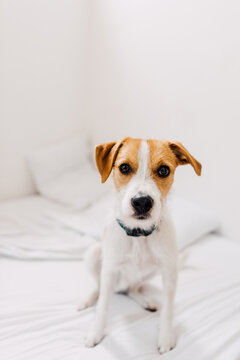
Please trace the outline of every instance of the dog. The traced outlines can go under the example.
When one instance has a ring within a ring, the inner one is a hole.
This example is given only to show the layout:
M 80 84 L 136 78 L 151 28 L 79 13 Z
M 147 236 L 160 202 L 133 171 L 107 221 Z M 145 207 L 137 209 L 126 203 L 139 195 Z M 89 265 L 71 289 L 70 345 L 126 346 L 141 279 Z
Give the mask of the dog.
M 96 146 L 95 153 L 96 164 L 103 184 L 112 173 L 115 201 L 113 210 L 105 229 L 102 243 L 90 248 L 86 257 L 86 264 L 95 281 L 95 287 L 80 303 L 79 310 L 92 306 L 97 302 L 95 318 L 84 343 L 88 347 L 92 347 L 99 343 L 103 338 L 109 304 L 113 292 L 125 292 L 147 310 L 157 310 L 158 304 L 143 293 L 142 289 L 145 282 L 160 271 L 162 278 L 162 304 L 159 335 L 158 336 L 158 349 L 161 355 L 175 347 L 175 338 L 173 332 L 173 311 L 178 272 L 178 251 L 175 236 L 175 230 L 166 203 L 166 199 L 173 182 L 175 169 L 179 165 L 191 164 L 197 175 L 201 175 L 201 165 L 186 149 L 181 143 L 164 140 L 150 140 L 134 139 L 129 137 L 117 142 L 106 143 Z

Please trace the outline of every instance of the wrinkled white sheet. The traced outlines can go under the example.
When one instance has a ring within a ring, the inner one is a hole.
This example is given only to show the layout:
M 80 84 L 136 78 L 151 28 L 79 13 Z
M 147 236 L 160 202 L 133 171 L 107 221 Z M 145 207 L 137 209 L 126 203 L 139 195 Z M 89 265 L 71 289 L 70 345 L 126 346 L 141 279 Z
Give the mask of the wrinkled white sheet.
M 0 255 L 21 259 L 82 259 L 85 251 L 88 246 L 95 241 L 101 239 L 103 231 L 106 221 L 106 217 L 113 207 L 112 195 L 108 194 L 101 197 L 89 207 L 84 210 L 80 210 L 69 206 L 64 206 L 40 196 L 34 196 L 0 204 Z M 218 221 L 214 215 L 195 204 L 183 199 L 173 198 L 169 203 L 176 229 L 178 243 L 180 250 L 198 239 L 202 236 L 218 228 Z
M 171 196 L 168 200 L 168 207 L 175 227 L 178 246 L 180 250 L 186 247 L 203 236 L 218 229 L 219 225 L 219 219 L 210 210 L 202 208 L 198 204 L 182 198 Z M 48 216 L 57 223 L 63 224 L 67 227 L 77 231 L 99 239 L 103 233 L 106 222 L 106 216 L 114 208 L 113 195 L 110 193 L 103 196 L 94 203 L 94 204 L 83 211 L 74 210 L 67 212 L 53 212 L 49 211 Z
M 82 343 L 94 313 L 93 308 L 80 312 L 76 311 L 79 297 L 89 288 L 89 278 L 81 261 L 19 261 L 4 258 L 0 260 L 0 360 L 88 360 L 92 359 L 119 360 L 135 359 L 142 360 L 155 360 L 159 359 L 178 360 L 240 360 L 240 244 L 215 235 L 210 235 L 193 245 L 185 268 L 180 272 L 176 302 L 174 322 L 178 340 L 176 349 L 160 357 L 156 349 L 158 318 L 158 313 L 151 313 L 144 310 L 132 300 L 123 295 L 114 295 L 111 306 L 107 331 L 107 335 L 101 344 L 92 349 L 85 348 Z M 160 281 L 157 277 L 153 283 L 159 285 Z M 160 293 L 151 291 L 156 297 Z
M 96 240 L 96 239 L 82 232 L 72 229 L 58 221 L 49 218 L 47 213 L 52 212 L 56 214 L 67 214 L 72 212 L 72 208 L 60 205 L 58 203 L 50 201 L 40 196 L 32 196 L 25 198 L 1 203 L 0 208 L 0 255 L 21 259 L 29 259 L 82 259 L 84 252 L 88 246 Z

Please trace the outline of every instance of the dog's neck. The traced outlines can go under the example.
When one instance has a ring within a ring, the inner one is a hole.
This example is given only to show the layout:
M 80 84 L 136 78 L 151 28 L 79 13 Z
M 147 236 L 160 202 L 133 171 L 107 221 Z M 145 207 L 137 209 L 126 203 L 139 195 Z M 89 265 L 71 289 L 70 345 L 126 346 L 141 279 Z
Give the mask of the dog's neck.
M 144 236 L 146 237 L 152 234 L 156 228 L 156 227 L 157 226 L 153 225 L 148 229 L 142 229 L 138 227 L 132 228 L 127 227 L 121 220 L 117 218 L 118 219 L 116 219 L 121 228 L 125 231 L 128 236 L 137 237 Z

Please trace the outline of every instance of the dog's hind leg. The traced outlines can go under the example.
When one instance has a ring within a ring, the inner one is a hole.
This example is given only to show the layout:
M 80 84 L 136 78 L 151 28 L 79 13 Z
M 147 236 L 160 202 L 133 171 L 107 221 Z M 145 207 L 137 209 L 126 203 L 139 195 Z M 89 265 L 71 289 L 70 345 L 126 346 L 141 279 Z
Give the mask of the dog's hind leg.
M 145 309 L 149 311 L 157 311 L 159 307 L 159 305 L 157 301 L 149 296 L 142 292 L 142 286 L 133 286 L 129 288 L 127 293 L 129 297 L 135 301 L 141 306 Z
M 85 260 L 86 267 L 88 271 L 92 276 L 93 282 L 91 291 L 88 293 L 83 295 L 81 300 L 80 301 L 78 308 L 79 311 L 95 305 L 96 302 L 98 298 L 99 292 L 99 287 L 101 268 L 101 250 L 102 252 L 101 244 L 96 244 L 89 249 L 86 255 Z

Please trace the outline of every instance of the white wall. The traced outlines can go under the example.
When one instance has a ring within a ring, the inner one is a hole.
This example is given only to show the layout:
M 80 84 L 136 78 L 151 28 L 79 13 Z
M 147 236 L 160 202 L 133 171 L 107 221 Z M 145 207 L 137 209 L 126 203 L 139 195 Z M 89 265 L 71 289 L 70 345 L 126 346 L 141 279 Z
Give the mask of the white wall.
M 88 10 L 88 0 L 1 0 L 0 5 L 0 88 L 0 170 L 0 200 L 32 193 L 34 189 L 31 178 L 26 165 L 25 155 L 34 148 L 45 144 L 52 143 L 73 133 L 86 129 L 86 101 L 85 97 L 86 71 L 86 57 Z
M 95 142 L 118 139 L 130 135 L 136 137 L 170 138 L 179 140 L 203 163 L 203 175 L 200 180 L 189 167 L 178 168 L 175 184 L 175 191 L 184 194 L 216 210 L 221 216 L 224 226 L 224 231 L 234 236 L 238 236 L 238 220 L 240 197 L 239 185 L 240 181 L 239 159 L 240 81 L 240 3 L 236 0 L 205 0 L 199 1 L 185 0 L 181 1 L 175 0 L 164 1 L 154 0 L 104 0 L 100 2 L 96 0 L 92 2 L 91 17 L 91 86 L 92 92 L 90 100 L 91 118 L 94 124 L 93 130 Z

